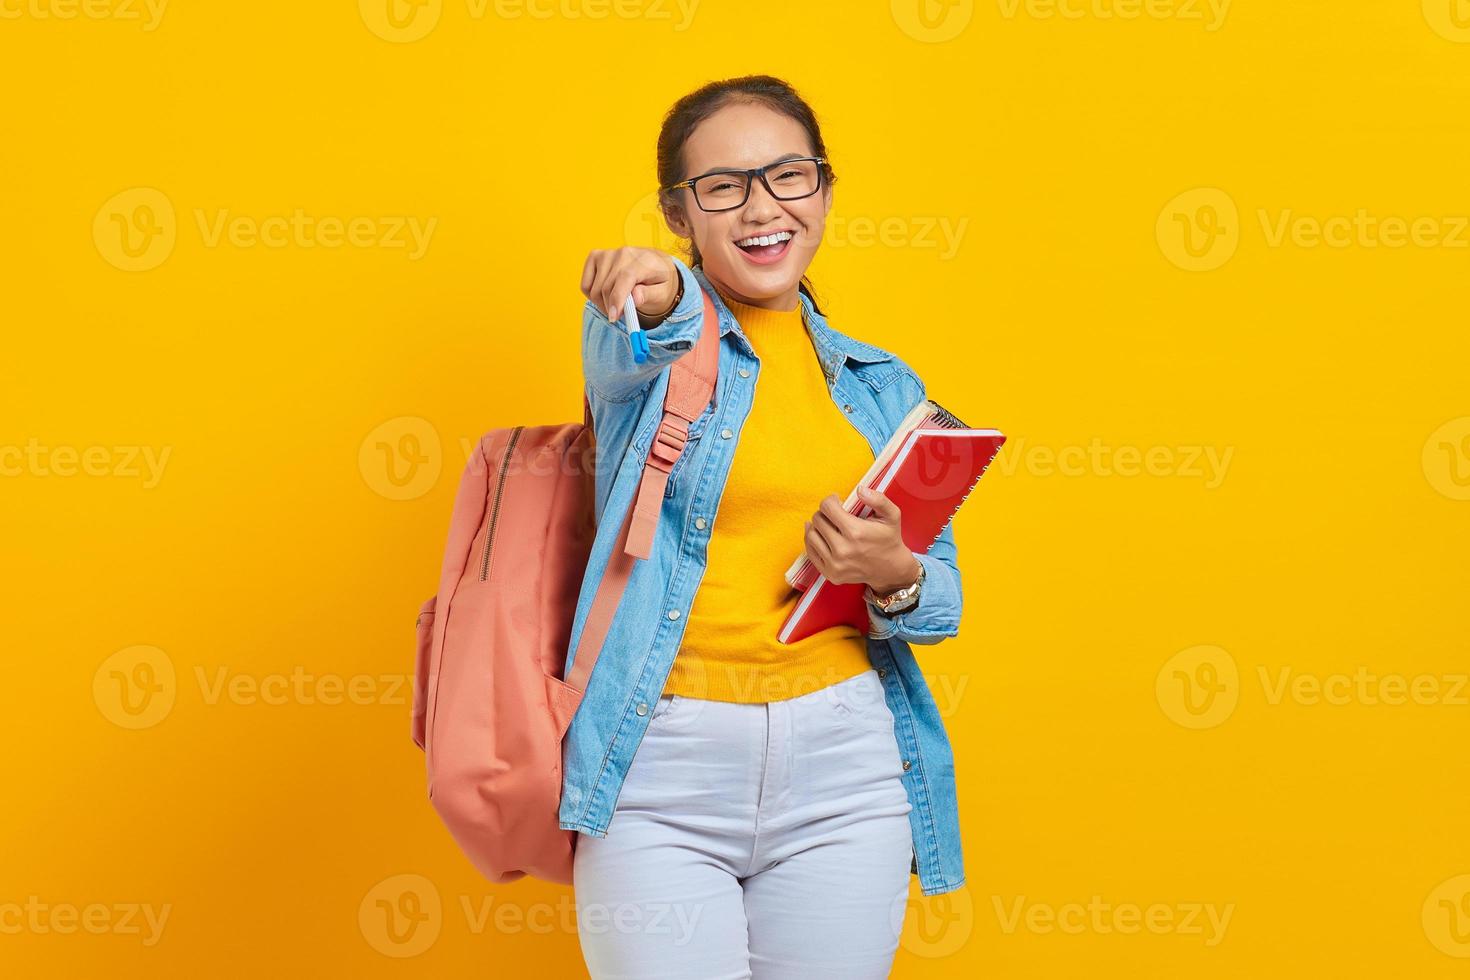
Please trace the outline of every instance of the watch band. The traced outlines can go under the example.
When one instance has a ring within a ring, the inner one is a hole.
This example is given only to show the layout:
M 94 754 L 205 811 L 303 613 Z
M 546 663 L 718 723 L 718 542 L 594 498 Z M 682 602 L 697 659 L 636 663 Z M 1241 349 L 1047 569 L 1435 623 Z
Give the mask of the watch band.
M 668 318 L 678 306 L 684 295 L 684 281 L 676 266 L 675 271 L 675 277 L 677 281 L 677 287 L 676 294 L 669 309 L 656 317 L 645 317 L 640 313 L 640 325 L 648 329 L 652 329 Z
M 917 605 L 922 586 L 926 576 L 926 568 L 921 560 L 919 564 L 920 571 L 915 581 L 910 585 L 885 596 L 877 596 L 870 586 L 865 587 L 864 593 L 865 599 L 881 613 L 888 615 L 906 611 Z

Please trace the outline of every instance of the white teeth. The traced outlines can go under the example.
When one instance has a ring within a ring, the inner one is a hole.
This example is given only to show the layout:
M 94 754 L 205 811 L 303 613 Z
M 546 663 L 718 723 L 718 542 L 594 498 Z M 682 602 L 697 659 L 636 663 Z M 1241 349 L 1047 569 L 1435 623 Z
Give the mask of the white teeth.
M 769 235 L 753 237 L 738 241 L 736 243 L 738 247 L 746 247 L 754 245 L 770 245 L 783 241 L 790 240 L 793 236 L 791 232 L 787 231 L 781 231 Z

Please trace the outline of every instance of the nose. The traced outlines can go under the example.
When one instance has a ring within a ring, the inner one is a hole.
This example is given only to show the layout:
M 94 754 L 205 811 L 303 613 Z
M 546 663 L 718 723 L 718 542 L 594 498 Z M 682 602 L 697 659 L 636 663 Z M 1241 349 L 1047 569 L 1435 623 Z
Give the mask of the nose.
M 781 204 L 766 188 L 764 182 L 756 178 L 751 187 L 746 203 L 742 210 L 743 217 L 752 224 L 760 224 L 781 214 Z

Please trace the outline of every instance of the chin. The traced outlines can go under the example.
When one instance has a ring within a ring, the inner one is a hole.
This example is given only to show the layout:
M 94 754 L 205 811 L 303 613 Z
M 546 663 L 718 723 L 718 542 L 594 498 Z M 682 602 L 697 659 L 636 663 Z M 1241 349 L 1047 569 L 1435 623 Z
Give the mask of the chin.
M 736 275 L 732 285 L 746 295 L 753 298 L 768 299 L 780 296 L 797 287 L 801 276 L 793 278 L 788 275 L 765 275 L 744 273 Z
M 719 268 L 714 270 L 718 279 L 746 298 L 762 300 L 776 298 L 796 289 L 805 271 L 804 267 L 798 268 L 795 262 L 787 261 L 765 268 L 754 266 L 739 255 L 733 255 L 721 262 Z

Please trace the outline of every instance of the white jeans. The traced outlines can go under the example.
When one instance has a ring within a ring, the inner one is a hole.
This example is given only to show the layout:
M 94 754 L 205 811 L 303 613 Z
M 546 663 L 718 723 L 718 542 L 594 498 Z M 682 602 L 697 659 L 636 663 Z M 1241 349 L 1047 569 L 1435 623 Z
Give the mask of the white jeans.
M 578 835 L 574 863 L 574 889 L 581 949 L 592 978 L 697 980 L 800 978 L 886 978 L 891 969 L 906 909 L 912 854 L 909 800 L 901 782 L 902 763 L 880 678 L 873 670 L 798 697 L 766 703 L 734 703 L 667 694 L 658 701 L 619 796 L 606 838 Z

